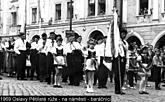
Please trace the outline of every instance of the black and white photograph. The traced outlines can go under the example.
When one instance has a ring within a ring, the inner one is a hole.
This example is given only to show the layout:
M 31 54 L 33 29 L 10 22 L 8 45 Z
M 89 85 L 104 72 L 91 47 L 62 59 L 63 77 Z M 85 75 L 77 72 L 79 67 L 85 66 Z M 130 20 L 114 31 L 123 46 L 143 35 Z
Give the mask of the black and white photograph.
M 97 102 L 101 101 L 116 102 L 165 102 L 165 0 L 0 0 L 0 102 L 43 102 L 82 101 L 93 101 Z

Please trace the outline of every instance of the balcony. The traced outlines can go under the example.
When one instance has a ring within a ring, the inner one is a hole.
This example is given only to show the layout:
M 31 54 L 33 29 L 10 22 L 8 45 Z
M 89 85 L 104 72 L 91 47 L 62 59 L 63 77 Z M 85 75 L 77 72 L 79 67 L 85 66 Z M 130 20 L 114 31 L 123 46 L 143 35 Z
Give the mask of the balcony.
M 11 3 L 18 2 L 18 0 L 11 0 Z
M 9 34 L 13 35 L 17 35 L 20 29 L 21 25 L 11 25 L 9 28 Z
M 137 24 L 150 23 L 152 21 L 151 14 L 147 14 L 143 15 L 140 15 L 136 16 L 137 22 Z

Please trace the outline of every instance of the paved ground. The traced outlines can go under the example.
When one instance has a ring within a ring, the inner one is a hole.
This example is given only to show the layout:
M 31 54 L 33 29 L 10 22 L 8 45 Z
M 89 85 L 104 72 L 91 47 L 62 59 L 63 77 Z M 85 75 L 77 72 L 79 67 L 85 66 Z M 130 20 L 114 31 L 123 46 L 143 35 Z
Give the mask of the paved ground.
M 162 91 L 161 89 L 160 91 L 154 90 L 154 83 L 149 83 L 152 85 L 149 89 L 148 87 L 147 89 L 150 94 L 148 95 L 142 95 L 138 94 L 138 90 L 129 89 L 125 90 L 126 94 L 127 95 L 115 95 L 114 92 L 114 86 L 112 83 L 108 83 L 108 89 L 98 89 L 95 85 L 95 92 L 93 93 L 86 93 L 84 88 L 85 84 L 81 82 L 81 86 L 70 86 L 64 83 L 63 82 L 63 87 L 62 89 L 58 88 L 53 88 L 52 85 L 48 85 L 45 83 L 41 83 L 38 81 L 18 81 L 14 78 L 8 78 L 4 77 L 3 80 L 0 80 L 0 96 L 64 96 L 68 95 L 85 96 L 96 96 L 100 95 L 104 96 L 107 95 L 111 95 L 112 97 L 112 102 L 165 102 L 165 87 L 162 87 Z

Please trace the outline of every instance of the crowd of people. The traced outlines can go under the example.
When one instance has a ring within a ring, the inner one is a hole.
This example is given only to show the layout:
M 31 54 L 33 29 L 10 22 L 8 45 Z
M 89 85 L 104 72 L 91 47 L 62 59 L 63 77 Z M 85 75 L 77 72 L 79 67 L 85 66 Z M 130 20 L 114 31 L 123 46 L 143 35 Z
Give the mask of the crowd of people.
M 16 76 L 18 80 L 26 80 L 27 76 L 24 71 L 27 69 L 27 60 L 31 61 L 30 62 L 30 68 L 28 77 L 32 80 L 38 80 L 41 82 L 47 82 L 48 85 L 53 84 L 53 88 L 61 88 L 63 87 L 61 83 L 65 82 L 69 85 L 79 86 L 81 82 L 85 82 L 87 92 L 94 92 L 93 86 L 97 84 L 99 89 L 103 88 L 107 88 L 108 77 L 110 79 L 110 83 L 114 81 L 115 85 L 115 94 L 126 94 L 122 91 L 126 88 L 136 89 L 137 84 L 137 80 L 140 79 L 139 86 L 139 94 L 149 94 L 146 90 L 146 86 L 149 86 L 148 82 L 148 78 L 151 78 L 155 83 L 155 90 L 161 90 L 160 85 L 161 81 L 165 79 L 165 67 L 164 69 L 165 61 L 165 46 L 159 49 L 157 48 L 153 49 L 153 46 L 148 44 L 139 46 L 134 41 L 129 45 L 125 39 L 128 31 L 124 29 L 120 29 L 121 42 L 119 42 L 119 49 L 118 56 L 115 55 L 110 58 L 106 57 L 105 54 L 106 36 L 102 36 L 95 39 L 89 39 L 86 47 L 81 43 L 82 37 L 76 33 L 70 34 L 67 38 L 67 42 L 65 42 L 60 34 L 55 34 L 54 32 L 50 32 L 49 36 L 45 33 L 42 34 L 41 37 L 38 35 L 34 35 L 30 43 L 27 41 L 24 33 L 20 33 L 19 38 L 15 40 L 12 38 L 9 39 L 8 44 L 5 44 L 1 38 L 0 57 L 0 64 L 1 72 L 7 72 L 9 76 Z M 105 59 L 112 63 L 112 70 L 109 70 L 104 63 Z
M 165 66 L 164 59 L 165 51 L 164 53 L 165 46 L 164 46 L 161 48 L 153 48 L 153 46 L 148 44 L 142 45 L 138 47 L 136 43 L 137 42 L 133 42 L 129 47 L 130 55 L 130 59 L 129 57 L 130 62 L 129 65 L 130 63 L 129 69 L 127 71 L 128 84 L 127 86 L 133 89 L 135 89 L 136 88 L 134 83 L 137 83 L 137 79 L 140 79 L 139 88 L 139 94 L 148 94 L 150 93 L 146 92 L 146 87 L 150 87 L 150 85 L 148 83 L 148 79 L 149 77 L 151 81 L 155 82 L 155 89 L 157 90 L 161 90 L 160 85 L 161 82 L 164 82 L 165 70 Z

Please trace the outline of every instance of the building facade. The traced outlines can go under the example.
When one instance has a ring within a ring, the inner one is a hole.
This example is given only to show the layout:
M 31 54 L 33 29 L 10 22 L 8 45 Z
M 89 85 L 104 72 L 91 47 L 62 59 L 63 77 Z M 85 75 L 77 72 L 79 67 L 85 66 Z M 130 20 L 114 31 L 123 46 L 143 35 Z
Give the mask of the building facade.
M 0 31 L 2 36 L 4 36 L 17 35 L 19 32 L 20 31 L 23 29 L 23 26 L 20 25 L 24 25 L 25 19 L 24 20 L 25 15 L 24 17 L 25 14 L 24 9 L 25 11 L 24 7 L 25 5 L 23 0 L 1 0 L 0 3 L 1 3 L 0 8 L 0 19 L 1 17 L 0 23 L 1 27 L 0 25 Z
M 44 31 L 48 34 L 53 31 L 57 34 L 61 34 L 64 39 L 66 35 L 66 31 L 70 29 L 70 17 L 72 17 L 72 29 L 83 37 L 83 43 L 86 44 L 87 40 L 91 37 L 96 38 L 100 36 L 105 35 L 107 34 L 110 22 L 112 19 L 113 2 L 115 1 L 111 0 L 73 0 L 73 14 L 74 15 L 70 16 L 71 9 L 70 8 L 70 0 L 27 0 L 27 35 L 29 39 L 35 34 L 39 34 L 41 35 Z
M 26 26 L 27 39 L 30 40 L 32 36 L 36 34 L 40 35 L 44 32 L 48 34 L 53 31 L 57 34 L 61 34 L 64 39 L 67 32 L 65 31 L 70 29 L 70 22 L 69 18 L 72 17 L 72 29 L 83 37 L 83 41 L 84 45 L 90 37 L 96 38 L 100 36 L 108 34 L 109 25 L 112 19 L 113 7 L 116 2 L 118 10 L 120 7 L 120 0 L 73 0 L 73 16 L 70 15 L 71 10 L 70 5 L 71 5 L 70 0 L 1 0 L 0 7 L 1 8 L 0 13 L 1 18 L 0 23 L 0 30 L 3 35 L 12 35 L 17 34 L 21 31 L 24 31 L 24 26 Z M 151 44 L 155 47 L 162 47 L 165 43 L 163 42 L 165 38 L 164 33 L 165 35 L 165 0 L 123 0 L 123 7 L 122 11 L 123 17 L 122 15 L 123 24 L 128 30 L 128 35 L 127 39 L 129 43 L 135 41 L 139 44 L 143 44 L 147 43 Z
M 127 39 L 130 43 L 132 41 L 136 41 L 140 44 L 144 44 L 148 43 L 154 46 L 155 47 L 161 47 L 165 45 L 164 41 L 165 39 L 165 0 L 122 0 L 124 1 L 123 6 L 126 8 L 124 12 L 123 10 L 123 15 L 127 18 L 125 22 L 127 28 L 129 32 Z

